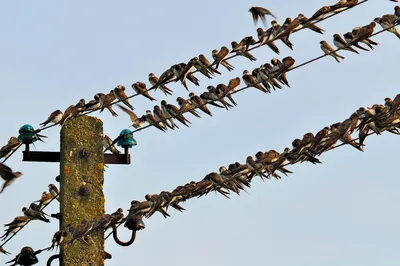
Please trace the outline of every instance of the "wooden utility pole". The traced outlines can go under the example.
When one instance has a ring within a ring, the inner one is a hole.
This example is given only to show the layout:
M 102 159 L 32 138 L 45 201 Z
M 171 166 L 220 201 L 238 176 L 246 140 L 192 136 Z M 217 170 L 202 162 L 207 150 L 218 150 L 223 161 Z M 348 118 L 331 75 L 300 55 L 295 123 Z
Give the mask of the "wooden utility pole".
M 97 216 L 104 214 L 105 199 L 103 194 L 104 168 L 103 141 L 103 122 L 95 117 L 82 116 L 65 123 L 61 131 L 60 150 L 60 208 L 62 216 L 61 225 L 61 230 L 67 230 L 67 225 L 70 224 L 75 228 L 84 220 L 90 222 Z M 91 235 L 90 247 L 78 240 L 71 245 L 69 244 L 62 245 L 61 250 L 62 266 L 100 266 L 104 265 L 104 232 L 99 232 Z
M 103 215 L 105 211 L 105 201 L 103 193 L 104 173 L 104 164 L 130 164 L 129 148 L 135 145 L 131 135 L 125 133 L 130 130 L 122 130 L 122 146 L 124 150 L 124 154 L 103 154 L 103 122 L 95 117 L 80 116 L 65 123 L 61 129 L 60 144 L 60 152 L 44 151 L 30 151 L 30 145 L 37 139 L 36 132 L 30 125 L 24 125 L 20 130 L 20 135 L 25 146 L 23 153 L 23 161 L 34 162 L 60 162 L 60 215 L 53 216 L 60 218 L 60 229 L 68 232 L 68 225 L 75 229 L 85 221 L 91 226 L 95 217 Z M 59 258 L 62 266 L 104 266 L 104 257 L 110 258 L 110 254 L 106 255 L 104 248 L 104 232 L 90 233 L 89 246 L 81 239 L 76 239 L 72 244 L 64 243 L 61 247 L 61 256 L 55 255 L 51 260 Z M 132 235 L 131 241 L 134 241 L 135 231 Z M 145 226 L 139 225 L 140 230 Z M 71 238 L 67 238 L 68 243 Z

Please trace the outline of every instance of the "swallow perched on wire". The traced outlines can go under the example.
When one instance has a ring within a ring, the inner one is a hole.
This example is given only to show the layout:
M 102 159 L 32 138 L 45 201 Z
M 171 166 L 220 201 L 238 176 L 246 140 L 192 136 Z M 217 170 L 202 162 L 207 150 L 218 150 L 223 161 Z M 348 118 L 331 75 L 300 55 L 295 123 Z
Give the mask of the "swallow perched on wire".
M 114 88 L 113 92 L 115 96 L 115 98 L 119 100 L 129 108 L 132 110 L 136 109 L 130 104 L 128 97 L 125 93 L 126 87 L 123 85 L 119 84 Z
M 52 251 L 55 247 L 57 252 L 58 247 L 63 243 L 65 239 L 68 235 L 68 232 L 63 230 L 60 230 L 55 232 L 52 239 L 52 243 L 50 247 L 46 250 L 51 251 Z
M 35 202 L 39 202 L 38 209 L 39 207 L 39 211 L 40 210 L 51 201 L 53 197 L 51 193 L 49 192 L 43 192 L 40 200 L 35 201 Z
M 176 78 L 177 78 L 173 71 L 172 67 L 166 70 L 166 71 L 162 73 L 155 86 L 160 86 L 172 81 Z
M 382 28 L 383 29 L 388 29 L 386 30 L 394 34 L 400 39 L 400 33 L 398 32 L 396 27 L 391 27 L 393 26 L 392 22 L 391 24 L 387 18 L 380 18 L 378 17 L 374 19 L 374 22 L 378 23 Z
M 369 50 L 361 46 L 357 43 L 351 43 L 352 41 L 354 38 L 353 34 L 350 32 L 348 32 L 343 35 L 343 36 L 345 40 L 349 45 L 350 42 L 352 46 L 353 46 L 365 51 L 369 51 Z
M 190 102 L 197 108 L 198 108 L 210 116 L 212 116 L 211 112 L 210 111 L 207 107 L 205 102 L 198 96 L 194 93 L 192 91 L 189 95 L 190 99 Z
M 276 20 L 271 21 L 271 24 L 274 29 L 273 32 L 274 32 L 273 35 L 274 35 L 273 40 L 278 39 L 280 39 L 289 49 L 293 50 L 293 44 L 290 42 L 289 37 L 290 35 L 283 36 L 279 36 L 280 34 L 284 32 L 292 21 L 292 20 L 289 16 L 285 21 L 283 25 L 281 27 L 279 24 Z
M 120 152 L 115 146 L 113 143 L 113 141 L 108 135 L 104 135 L 103 142 L 103 147 L 106 149 L 111 151 L 111 153 L 116 154 L 120 154 Z
M 231 53 L 234 52 L 238 55 L 240 55 L 250 60 L 251 61 L 256 61 L 257 59 L 249 52 L 247 50 L 246 46 L 241 46 L 240 48 L 240 44 L 239 44 L 235 41 L 231 41 L 232 49 Z
M 168 129 L 167 128 L 163 122 L 157 120 L 154 116 L 150 110 L 147 110 L 145 115 L 144 116 L 144 117 L 149 124 L 152 125 L 158 129 L 164 132 Z
M 158 105 L 155 105 L 153 110 L 153 114 L 156 120 L 163 123 L 164 124 L 171 129 L 174 129 L 176 125 L 173 126 L 168 123 L 167 119 L 164 115 L 163 111 L 161 109 Z
M 164 85 L 158 85 L 159 83 L 159 79 L 154 73 L 150 73 L 148 77 L 149 79 L 150 84 L 155 87 L 155 89 L 159 88 L 166 96 L 171 95 L 172 95 L 173 91 Z
M 22 176 L 22 173 L 20 172 L 13 172 L 11 168 L 2 163 L 0 163 L 0 177 L 5 181 L 0 192 L 1 193 L 3 192 L 6 187 L 12 184 L 15 180 L 21 176 Z
M 49 191 L 54 199 L 55 197 L 58 202 L 59 200 L 59 191 L 57 187 L 53 184 L 50 184 L 48 185 Z
M 146 87 L 146 84 L 142 82 L 137 82 L 132 84 L 132 87 L 137 94 L 140 94 L 149 99 L 152 101 L 157 101 L 157 100 L 150 96 L 150 95 Z
M 48 124 L 50 123 L 57 124 L 61 120 L 63 116 L 63 112 L 59 111 L 61 110 L 57 110 L 53 112 L 49 115 L 49 116 L 47 120 L 40 124 L 40 126 L 44 127 Z
M 25 216 L 18 216 L 14 218 L 12 222 L 6 224 L 3 226 L 8 226 L 8 228 L 4 231 L 6 231 L 0 238 L 0 240 L 5 240 L 10 234 L 14 234 L 18 232 L 29 220 L 29 218 L 28 217 L 24 215 Z
M 211 63 L 205 56 L 206 55 L 200 54 L 199 57 L 198 56 L 200 62 L 203 66 L 208 68 L 212 73 L 220 74 L 222 73 L 217 70 L 217 69 L 213 67 Z
M 266 18 L 267 15 L 271 16 L 274 18 L 276 18 L 277 17 L 268 10 L 268 9 L 261 7 L 254 6 L 249 9 L 249 11 L 252 15 L 253 20 L 255 25 L 256 25 L 259 19 L 261 19 L 265 27 L 267 27 L 267 23 Z
M 190 100 L 183 99 L 182 97 L 177 97 L 176 102 L 177 100 L 179 107 L 180 105 L 180 113 L 189 112 L 195 116 L 199 118 L 201 118 L 201 116 L 196 112 L 195 107 L 190 101 Z
M 351 47 L 339 34 L 334 34 L 333 37 L 333 42 L 336 47 L 341 49 L 344 50 L 350 51 L 355 53 L 359 54 L 359 52 Z
M 19 147 L 20 143 L 17 137 L 11 136 L 7 144 L 0 148 L 0 159 L 1 159 L 10 155 L 13 151 Z
M 40 251 L 36 251 L 36 253 L 32 248 L 27 246 L 27 247 L 22 248 L 20 252 L 14 259 L 7 262 L 5 263 L 11 263 L 13 262 L 12 266 L 15 265 L 19 264 L 20 265 L 33 265 L 39 262 L 36 256 L 39 252 Z
M 223 45 L 218 53 L 218 50 L 213 50 L 212 52 L 214 60 L 213 65 L 215 64 L 216 65 L 216 69 L 218 69 L 220 63 L 225 66 L 228 70 L 229 68 L 227 67 L 222 63 L 221 62 L 227 57 L 229 53 L 229 49 L 226 47 L 224 46 Z M 228 63 L 226 61 L 226 60 L 224 62 Z M 232 67 L 231 71 L 233 69 Z
M 171 124 L 176 126 L 177 127 L 174 122 L 174 118 L 176 119 L 183 124 L 188 127 L 187 123 L 191 124 L 191 122 L 184 117 L 179 110 L 179 108 L 171 104 L 169 104 L 164 100 L 162 100 L 161 103 L 161 108 L 163 112 L 165 117 L 169 120 Z
M 307 22 L 314 21 L 318 21 L 324 18 L 325 18 L 326 15 L 333 12 L 331 8 L 328 6 L 323 6 L 323 7 L 316 11 L 308 20 L 309 21 L 304 21 Z
M 267 93 L 267 91 L 257 79 L 257 78 L 251 75 L 248 70 L 245 70 L 244 69 L 242 78 L 245 84 L 250 87 L 254 87 L 261 91 L 265 93 Z
M 115 100 L 116 99 L 114 94 L 113 91 L 109 91 L 111 92 L 107 94 L 99 93 L 98 93 L 94 96 L 96 100 L 98 100 L 101 106 L 100 112 L 103 112 L 104 108 L 107 108 L 112 115 L 113 116 L 115 117 L 119 115 L 112 109 L 112 105 L 111 105 Z
M 311 30 L 318 33 L 323 34 L 324 30 L 311 22 L 306 22 L 309 20 L 304 14 L 300 13 L 298 16 L 298 19 L 300 23 L 302 26 Z
M 30 220 L 39 220 L 48 223 L 51 221 L 44 216 L 45 215 L 37 206 L 36 208 L 36 204 L 34 205 L 30 204 L 33 205 L 28 208 L 23 206 L 22 211 L 26 217 L 27 216 Z
M 321 46 L 320 46 L 324 53 L 328 55 L 331 55 L 339 64 L 340 62 L 341 61 L 337 58 L 345 59 L 344 57 L 340 55 L 336 52 L 335 51 L 327 42 L 323 40 L 324 41 L 320 41 Z

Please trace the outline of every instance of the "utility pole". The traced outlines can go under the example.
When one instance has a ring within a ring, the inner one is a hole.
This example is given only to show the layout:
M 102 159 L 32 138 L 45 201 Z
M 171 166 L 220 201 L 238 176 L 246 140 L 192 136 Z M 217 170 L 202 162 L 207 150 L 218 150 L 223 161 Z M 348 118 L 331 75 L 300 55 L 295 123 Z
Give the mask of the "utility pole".
M 130 164 L 130 156 L 128 152 L 128 146 L 123 145 L 125 150 L 124 154 L 104 154 L 103 149 L 103 124 L 101 120 L 94 117 L 84 116 L 80 116 L 65 123 L 61 129 L 60 140 L 60 152 L 36 151 L 30 151 L 29 146 L 32 143 L 30 134 L 24 143 L 26 148 L 23 154 L 23 161 L 40 162 L 60 162 L 60 230 L 68 231 L 68 224 L 73 228 L 78 227 L 83 221 L 92 222 L 94 218 L 103 215 L 105 211 L 105 201 L 103 192 L 104 174 L 104 164 Z M 77 239 L 71 244 L 68 243 L 71 238 L 67 238 L 67 242 L 62 245 L 59 258 L 62 266 L 103 266 L 105 257 L 104 244 L 104 232 L 98 232 L 90 235 L 90 239 L 85 240 L 90 244 L 89 246 L 79 239 Z
M 60 210 L 62 215 L 61 224 L 61 229 L 66 230 L 69 223 L 74 229 L 83 221 L 92 221 L 96 217 L 104 214 L 105 202 L 103 191 L 104 174 L 103 137 L 103 122 L 95 117 L 82 116 L 65 123 L 61 131 L 60 146 Z M 100 266 L 104 265 L 104 232 L 101 231 L 91 235 L 90 247 L 79 241 L 75 241 L 72 245 L 68 244 L 61 245 L 61 250 L 62 266 L 75 266 L 79 265 L 86 266 Z

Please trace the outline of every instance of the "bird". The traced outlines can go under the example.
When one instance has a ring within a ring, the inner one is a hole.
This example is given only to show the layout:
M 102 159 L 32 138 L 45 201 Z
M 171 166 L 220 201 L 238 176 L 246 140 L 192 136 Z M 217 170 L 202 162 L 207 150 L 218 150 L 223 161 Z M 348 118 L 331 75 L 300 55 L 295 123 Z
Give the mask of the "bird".
M 361 46 L 357 43 L 351 43 L 353 39 L 354 39 L 353 34 L 350 32 L 348 32 L 343 35 L 343 36 L 345 40 L 349 45 L 350 42 L 352 46 L 354 46 L 360 49 L 365 51 L 369 51 L 369 50 Z
M 101 105 L 99 101 L 100 100 L 94 99 L 92 100 L 87 103 L 86 102 L 85 109 L 88 111 L 92 111 L 97 110 L 102 107 L 101 106 Z
M 72 228 L 71 224 L 68 224 L 67 226 L 67 230 L 70 232 L 71 236 L 71 240 L 67 243 L 71 245 L 75 240 L 78 240 L 83 243 L 87 245 L 90 245 L 84 240 L 84 236 L 92 229 L 93 225 L 94 224 L 86 220 L 83 220 L 79 225 L 74 228 Z
M 7 262 L 6 261 L 7 264 L 13 262 L 12 266 L 15 265 L 19 264 L 20 265 L 27 265 L 25 266 L 32 265 L 38 263 L 38 258 L 37 260 L 36 254 L 38 254 L 40 250 L 35 252 L 32 248 L 27 246 L 27 247 L 22 248 L 20 252 L 14 259 Z
M 35 201 L 35 202 L 39 202 L 38 208 L 39 210 L 43 209 L 43 207 L 49 203 L 53 198 L 52 194 L 49 192 L 43 192 L 40 200 Z
M 149 99 L 152 101 L 156 101 L 157 100 L 152 97 L 151 97 L 146 87 L 146 84 L 142 82 L 137 82 L 133 84 L 132 83 L 132 87 L 138 95 L 139 94 L 140 94 Z
M 395 12 L 394 10 L 394 14 L 399 20 L 400 18 L 400 6 L 395 6 L 394 8 Z
M 332 9 L 328 6 L 323 6 L 312 15 L 306 22 L 313 21 L 318 21 L 322 19 L 328 14 L 332 12 Z
M 333 37 L 334 38 L 333 41 L 334 45 L 338 48 L 349 51 L 359 54 L 359 52 L 351 47 L 352 46 L 349 46 L 347 42 L 338 34 L 334 34 Z
M 363 41 L 367 39 L 373 34 L 376 24 L 375 22 L 371 22 L 371 23 L 367 25 L 360 28 L 356 27 L 352 32 L 354 38 L 353 39 L 351 43 L 355 43 L 361 41 Z M 370 42 L 370 40 L 367 41 Z
M 221 61 L 219 63 L 223 66 L 229 71 L 231 71 L 235 68 L 226 60 Z M 218 58 L 219 52 L 217 49 L 213 49 L 212 52 L 212 56 L 215 61 Z M 212 66 L 214 64 L 213 62 Z M 229 54 L 229 51 L 228 52 Z
M 155 105 L 153 109 L 153 113 L 154 117 L 157 121 L 162 123 L 164 124 L 171 129 L 173 129 L 176 127 L 171 125 L 170 125 L 167 119 L 164 115 L 163 111 L 161 109 L 158 105 Z
M 132 126 L 136 129 L 143 127 L 146 121 L 142 118 L 140 118 L 132 111 L 125 107 L 121 105 L 117 104 L 117 106 L 125 112 L 129 116 L 132 123 L 133 123 Z
M 298 16 L 298 19 L 300 23 L 302 26 L 311 30 L 318 33 L 323 34 L 324 30 L 311 22 L 306 22 L 309 20 L 304 14 L 300 13 Z
M 214 64 L 216 65 L 216 69 L 218 69 L 220 63 L 227 57 L 229 53 L 229 49 L 225 46 L 222 46 L 219 52 L 217 50 L 213 50 L 213 58 L 216 60 L 213 62 L 213 66 Z
M 1 193 L 3 192 L 5 188 L 11 185 L 15 180 L 21 176 L 22 176 L 22 173 L 20 172 L 13 172 L 11 168 L 2 163 L 0 163 L 0 174 L 1 178 L 5 181 L 0 192 Z
M 155 89 L 159 88 L 166 96 L 171 95 L 172 95 L 173 91 L 164 85 L 158 85 L 159 83 L 159 79 L 154 73 L 150 73 L 148 77 L 149 79 L 150 84 L 155 87 Z
M 6 255 L 12 254 L 11 253 L 6 251 L 1 245 L 0 248 L 0 253 L 2 253 Z
M 274 33 L 274 37 L 273 40 L 278 39 L 280 39 L 289 49 L 293 50 L 293 44 L 289 41 L 290 33 L 288 34 L 283 35 L 283 31 L 284 33 L 288 27 L 292 22 L 292 20 L 289 16 L 285 21 L 283 25 L 281 27 L 279 24 L 276 20 L 271 21 L 271 24 L 274 29 L 275 29 Z
M 113 116 L 115 117 L 119 115 L 112 109 L 112 105 L 111 105 L 115 99 L 116 99 L 114 94 L 113 91 L 109 91 L 111 92 L 107 94 L 99 93 L 98 93 L 94 96 L 96 100 L 98 100 L 101 106 L 100 112 L 103 112 L 104 108 L 107 108 L 112 115 Z
M 320 46 L 324 53 L 328 55 L 331 55 L 339 64 L 340 62 L 340 60 L 338 58 L 344 59 L 344 57 L 339 55 L 327 42 L 323 40 L 324 41 L 320 41 L 321 46 Z
M 36 204 L 31 205 L 29 208 L 25 207 L 22 208 L 22 211 L 26 217 L 27 216 L 30 220 L 39 220 L 48 223 L 50 223 L 50 220 L 46 218 L 44 213 L 40 210 L 39 209 Z
M 63 116 L 63 112 L 59 110 L 56 110 L 50 114 L 47 120 L 40 124 L 40 126 L 45 127 L 47 124 L 51 123 L 55 124 L 59 123 Z
M 244 69 L 242 78 L 245 84 L 250 87 L 254 87 L 261 91 L 265 93 L 267 93 L 267 91 L 259 82 L 256 77 L 252 76 L 249 72 L 248 70 L 245 70 Z
M 20 146 L 20 143 L 17 137 L 11 136 L 7 144 L 0 148 L 0 159 L 1 159 L 8 156 L 15 150 Z
M 339 0 L 339 2 L 338 3 L 331 6 L 330 7 L 331 10 L 336 13 L 340 12 L 346 8 L 350 8 L 353 7 L 358 4 L 358 0 Z
M 68 235 L 68 232 L 63 230 L 59 230 L 55 232 L 52 239 L 52 243 L 51 246 L 46 250 L 52 251 L 55 247 L 57 252 L 58 247 L 63 243 L 65 239 Z
M 114 88 L 113 92 L 115 96 L 115 98 L 121 101 L 129 108 L 132 110 L 136 109 L 130 104 L 128 97 L 125 93 L 126 87 L 123 85 L 119 84 Z
M 64 111 L 63 116 L 59 122 L 60 125 L 64 125 L 64 123 L 74 118 L 79 115 L 79 112 L 75 106 L 76 105 L 71 105 Z
M 191 124 L 191 122 L 184 117 L 183 114 L 180 113 L 179 108 L 171 104 L 169 104 L 164 100 L 162 100 L 161 103 L 161 108 L 163 111 L 166 118 L 170 121 L 172 125 L 174 124 L 173 120 L 174 118 L 186 126 L 189 127 L 187 123 Z
M 274 18 L 276 18 L 277 17 L 268 10 L 268 9 L 261 7 L 254 6 L 249 9 L 249 11 L 252 15 L 253 20 L 255 25 L 256 25 L 259 19 L 261 19 L 265 27 L 267 27 L 266 24 L 267 24 L 266 20 L 266 16 L 269 15 L 273 17 Z
M 10 234 L 14 234 L 18 232 L 29 220 L 29 218 L 28 217 L 24 215 L 25 216 L 18 216 L 14 218 L 12 222 L 6 224 L 3 226 L 8 226 L 8 228 L 4 231 L 6 231 L 0 238 L 0 240 L 5 240 Z
M 231 41 L 232 49 L 231 53 L 234 52 L 238 55 L 240 55 L 244 57 L 249 59 L 251 61 L 255 61 L 257 60 L 251 53 L 247 51 L 247 46 L 241 46 L 235 41 Z
M 220 74 L 222 73 L 217 70 L 217 69 L 213 67 L 210 61 L 206 58 L 204 54 L 200 54 L 199 57 L 198 56 L 200 62 L 203 66 L 208 68 L 212 73 Z
M 49 191 L 54 199 L 54 196 L 58 202 L 59 200 L 59 191 L 57 187 L 53 184 L 50 184 L 48 185 Z
M 397 29 L 396 27 L 391 27 L 393 26 L 392 22 L 391 24 L 387 18 L 380 18 L 378 17 L 374 19 L 374 22 L 378 23 L 383 29 L 388 29 L 386 30 L 394 34 L 400 39 L 400 34 Z
M 180 113 L 189 112 L 195 116 L 199 118 L 201 118 L 201 116 L 196 112 L 195 107 L 190 101 L 185 99 L 181 97 L 177 97 L 176 102 L 177 100 L 179 107 L 180 105 Z
M 190 101 L 195 107 L 200 109 L 202 111 L 210 116 L 212 116 L 211 112 L 210 111 L 207 107 L 205 102 L 198 96 L 193 92 L 189 93 Z
M 172 68 L 172 67 L 162 73 L 156 84 L 156 86 L 160 86 L 170 82 L 173 81 L 176 77 Z
M 146 110 L 146 114 L 143 116 L 146 121 L 151 125 L 152 125 L 158 129 L 165 132 L 167 129 L 167 128 L 163 122 L 157 120 L 154 116 L 150 110 Z
M 113 141 L 108 135 L 104 135 L 103 140 L 103 147 L 106 149 L 111 151 L 111 153 L 116 154 L 120 154 L 120 152 L 115 146 L 113 143 Z

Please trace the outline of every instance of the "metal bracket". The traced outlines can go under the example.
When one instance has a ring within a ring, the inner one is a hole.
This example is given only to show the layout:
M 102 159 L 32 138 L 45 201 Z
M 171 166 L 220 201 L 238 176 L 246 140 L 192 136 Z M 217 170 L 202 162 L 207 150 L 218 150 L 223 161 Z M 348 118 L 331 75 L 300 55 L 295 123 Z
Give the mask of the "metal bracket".
M 135 241 L 136 237 L 136 230 L 131 230 L 132 232 L 131 239 L 129 241 L 125 242 L 121 241 L 118 237 L 117 232 L 117 227 L 115 226 L 112 227 L 113 231 L 113 237 L 116 243 L 120 245 L 121 246 L 125 246 L 123 247 L 129 246 Z
M 60 254 L 56 254 L 56 255 L 51 256 L 48 260 L 46 264 L 46 266 L 51 266 L 52 262 L 57 259 L 58 259 L 60 263 L 59 263 L 61 266 L 61 256 Z
M 25 144 L 25 151 L 23 151 L 23 161 L 38 162 L 60 162 L 60 152 L 38 151 L 30 151 L 29 146 L 31 145 L 29 144 Z M 128 148 L 125 148 L 124 154 L 104 154 L 104 164 L 130 164 L 131 162 L 130 156 Z

